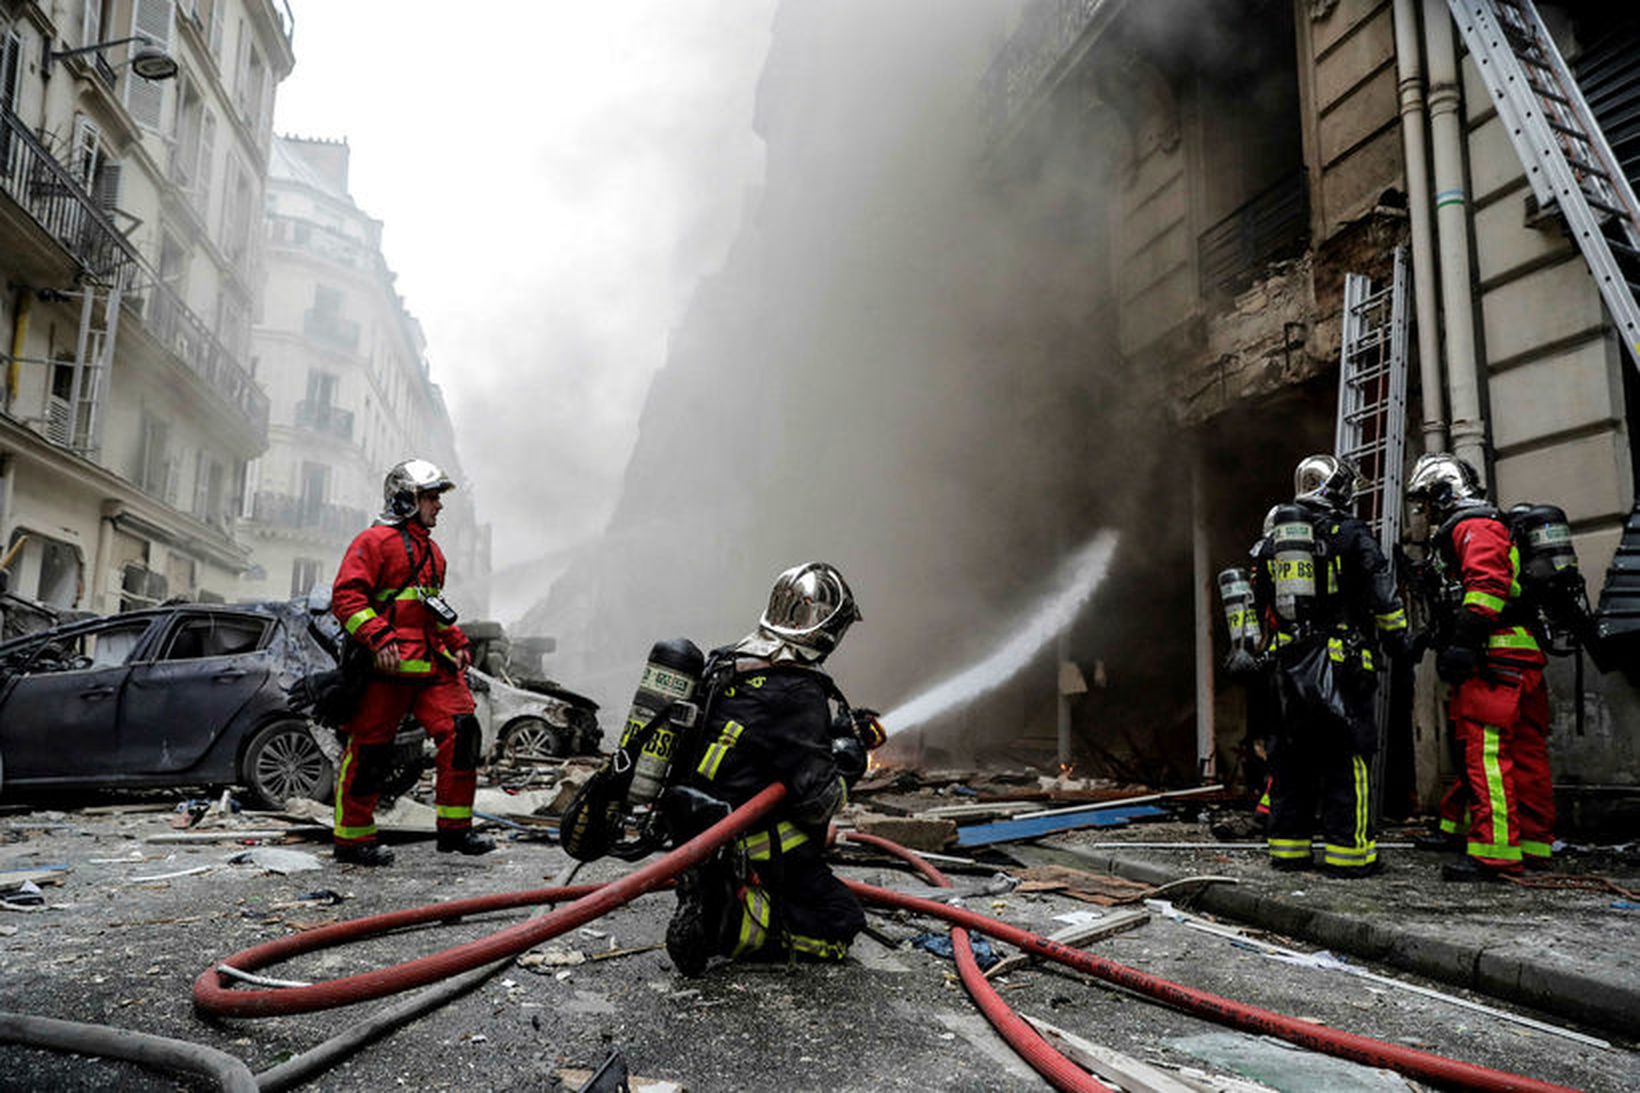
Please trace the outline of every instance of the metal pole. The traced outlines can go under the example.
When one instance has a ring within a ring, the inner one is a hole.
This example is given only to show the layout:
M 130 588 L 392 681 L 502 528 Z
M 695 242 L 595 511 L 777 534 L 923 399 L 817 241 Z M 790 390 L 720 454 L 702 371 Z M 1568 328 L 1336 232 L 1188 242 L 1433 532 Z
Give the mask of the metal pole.
M 1215 706 L 1212 628 L 1214 607 L 1209 537 L 1207 533 L 1204 456 L 1199 443 L 1195 448 L 1191 482 L 1191 511 L 1195 648 L 1196 734 L 1198 776 L 1206 781 L 1216 776 L 1215 747 Z

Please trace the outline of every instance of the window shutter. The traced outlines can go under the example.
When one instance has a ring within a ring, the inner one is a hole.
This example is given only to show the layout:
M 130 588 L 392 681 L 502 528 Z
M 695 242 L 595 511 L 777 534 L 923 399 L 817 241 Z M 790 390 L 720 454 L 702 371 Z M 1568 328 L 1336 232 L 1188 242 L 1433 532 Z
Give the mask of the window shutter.
M 15 30 L 7 30 L 0 38 L 0 112 L 15 114 L 20 87 L 20 78 L 21 38 Z
M 81 39 L 81 46 L 88 46 L 100 41 L 102 0 L 83 0 Z
M 204 111 L 201 131 L 199 160 L 195 183 L 198 213 L 208 222 L 209 205 L 214 173 L 214 143 L 216 123 L 213 115 L 208 109 Z
M 146 80 L 127 67 L 125 71 L 125 103 L 133 118 L 140 126 L 157 131 L 163 125 L 166 83 Z M 145 36 L 168 50 L 171 46 L 174 15 L 174 0 L 135 0 L 132 23 L 132 34 Z M 137 48 L 138 44 L 133 42 L 131 49 Z
M 117 163 L 105 163 L 99 163 L 92 187 L 93 203 L 105 211 L 115 208 L 119 198 L 121 174 L 121 165 Z
M 207 457 L 203 449 L 196 451 L 194 474 L 194 493 L 191 513 L 202 519 L 207 515 L 208 508 L 207 503 L 208 498 Z
M 80 114 L 75 119 L 71 168 L 77 180 L 89 191 L 94 187 L 102 159 L 99 126 L 87 116 Z

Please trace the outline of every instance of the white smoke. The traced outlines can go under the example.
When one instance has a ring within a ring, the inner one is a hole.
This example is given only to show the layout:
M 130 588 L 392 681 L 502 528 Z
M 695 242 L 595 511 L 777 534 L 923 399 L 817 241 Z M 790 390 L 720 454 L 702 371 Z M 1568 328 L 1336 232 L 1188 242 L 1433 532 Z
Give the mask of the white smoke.
M 880 717 L 888 734 L 917 726 L 1010 680 L 1075 619 L 1079 611 L 1101 584 L 1108 571 L 1118 540 L 1116 532 L 1104 529 L 1066 561 L 1057 576 L 1056 587 L 993 654 Z

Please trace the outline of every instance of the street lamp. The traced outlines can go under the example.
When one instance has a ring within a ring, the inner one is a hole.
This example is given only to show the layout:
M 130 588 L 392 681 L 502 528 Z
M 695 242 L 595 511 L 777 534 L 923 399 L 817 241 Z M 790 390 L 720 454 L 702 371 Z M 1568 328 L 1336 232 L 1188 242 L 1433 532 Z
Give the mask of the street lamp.
M 145 36 L 135 35 L 76 48 L 49 52 L 47 60 L 52 62 L 136 41 L 143 43 L 134 50 L 128 63 L 134 73 L 150 81 L 161 81 L 174 78 L 180 70 L 177 62 L 164 48 Z

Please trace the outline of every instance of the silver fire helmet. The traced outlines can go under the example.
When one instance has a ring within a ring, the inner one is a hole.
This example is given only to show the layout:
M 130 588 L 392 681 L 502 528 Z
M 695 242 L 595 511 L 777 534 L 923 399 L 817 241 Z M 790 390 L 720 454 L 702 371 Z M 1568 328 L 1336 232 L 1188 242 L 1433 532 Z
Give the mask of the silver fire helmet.
M 1408 537 L 1415 540 L 1423 538 L 1460 508 L 1485 502 L 1485 495 L 1478 472 L 1464 459 L 1445 453 L 1430 453 L 1419 457 L 1408 479 L 1406 490 L 1408 509 Z
M 1360 474 L 1356 467 L 1348 460 L 1329 454 L 1315 454 L 1300 460 L 1294 470 L 1294 501 L 1305 502 L 1338 512 L 1350 512 L 1353 507 Z
M 380 520 L 385 523 L 396 523 L 415 515 L 418 495 L 425 492 L 443 493 L 455 488 L 455 483 L 434 463 L 417 457 L 395 464 L 386 475 L 383 488 L 384 507 Z
M 818 662 L 833 651 L 850 625 L 861 617 L 849 587 L 839 571 L 827 563 L 811 562 L 788 569 L 776 579 L 754 638 L 761 637 L 788 647 L 802 660 Z

